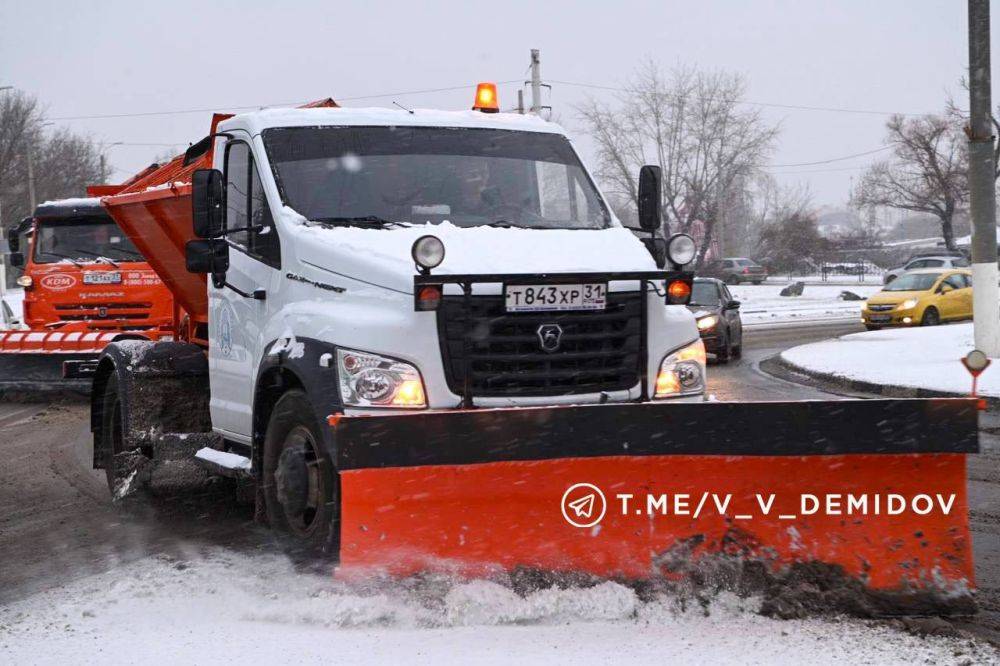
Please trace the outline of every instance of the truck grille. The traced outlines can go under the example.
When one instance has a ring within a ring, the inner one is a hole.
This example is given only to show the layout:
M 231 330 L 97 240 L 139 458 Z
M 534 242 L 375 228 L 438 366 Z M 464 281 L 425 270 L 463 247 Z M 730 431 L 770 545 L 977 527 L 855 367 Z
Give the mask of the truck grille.
M 105 303 L 87 302 L 55 305 L 60 321 L 119 320 L 144 320 L 149 318 L 152 304 L 147 302 L 125 303 Z
M 466 362 L 469 366 L 472 396 L 501 397 L 580 394 L 631 389 L 638 384 L 640 375 L 642 303 L 638 292 L 609 293 L 606 311 L 530 313 L 506 313 L 503 296 L 472 296 L 468 299 L 470 310 L 467 315 L 464 296 L 445 296 L 438 310 L 438 326 L 445 372 L 449 387 L 456 394 L 463 395 Z M 540 348 L 539 327 L 555 324 L 562 330 L 559 348 L 551 353 Z M 471 332 L 467 343 L 464 336 L 467 330 Z

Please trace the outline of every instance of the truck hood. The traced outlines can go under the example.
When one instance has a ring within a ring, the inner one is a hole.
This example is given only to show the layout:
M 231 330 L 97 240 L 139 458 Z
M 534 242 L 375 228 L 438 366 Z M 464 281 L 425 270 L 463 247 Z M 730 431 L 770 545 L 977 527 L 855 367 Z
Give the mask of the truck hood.
M 535 230 L 491 227 L 461 228 L 447 223 L 385 229 L 326 228 L 301 222 L 294 226 L 298 258 L 309 267 L 412 294 L 415 269 L 410 246 L 421 236 L 431 234 L 441 239 L 445 247 L 445 258 L 441 265 L 433 270 L 433 274 L 488 274 L 580 272 L 640 271 L 657 270 L 654 261 L 642 243 L 627 229 L 620 227 L 598 230 Z

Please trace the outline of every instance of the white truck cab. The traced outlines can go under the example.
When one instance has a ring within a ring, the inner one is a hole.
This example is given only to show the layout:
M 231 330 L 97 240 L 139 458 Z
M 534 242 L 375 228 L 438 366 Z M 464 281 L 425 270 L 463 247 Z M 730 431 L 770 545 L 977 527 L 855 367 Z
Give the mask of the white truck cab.
M 643 243 L 615 219 L 561 127 L 533 116 L 422 110 L 314 108 L 261 111 L 238 115 L 219 125 L 214 165 L 224 175 L 226 238 L 230 247 L 226 284 L 210 287 L 209 353 L 212 426 L 225 437 L 248 443 L 253 435 L 254 380 L 276 362 L 295 363 L 312 347 L 310 372 L 339 375 L 331 398 L 347 412 L 454 408 L 462 406 L 466 367 L 470 373 L 472 407 L 488 407 L 639 400 L 642 382 L 654 388 L 663 362 L 673 353 L 700 345 L 694 319 L 682 305 L 666 305 L 662 283 L 646 291 L 647 335 L 640 336 L 639 280 L 605 280 L 543 289 L 546 279 L 517 289 L 500 279 L 472 284 L 470 301 L 476 321 L 468 350 L 463 345 L 464 296 L 459 284 L 446 285 L 435 310 L 415 310 L 413 244 L 424 235 L 439 239 L 443 255 L 432 276 L 653 272 L 659 268 Z M 693 351 L 698 378 L 659 398 L 701 400 L 704 388 L 702 357 Z

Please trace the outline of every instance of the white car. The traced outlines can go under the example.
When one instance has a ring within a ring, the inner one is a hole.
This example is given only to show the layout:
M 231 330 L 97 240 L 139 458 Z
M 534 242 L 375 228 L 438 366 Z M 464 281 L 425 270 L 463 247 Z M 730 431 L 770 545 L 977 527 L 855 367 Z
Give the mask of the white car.
M 963 256 L 943 255 L 927 255 L 914 258 L 909 261 L 904 266 L 887 271 L 884 276 L 884 284 L 888 284 L 905 272 L 910 270 L 926 268 L 968 268 L 970 265 L 969 260 Z

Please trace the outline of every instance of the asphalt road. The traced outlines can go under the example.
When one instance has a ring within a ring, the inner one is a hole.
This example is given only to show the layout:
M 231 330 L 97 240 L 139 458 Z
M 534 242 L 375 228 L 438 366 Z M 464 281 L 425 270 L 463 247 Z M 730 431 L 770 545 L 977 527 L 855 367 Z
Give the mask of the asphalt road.
M 976 569 L 980 614 L 973 622 L 961 623 L 963 627 L 1000 645 L 1000 413 L 991 412 L 981 415 L 980 424 L 982 453 L 969 457 L 968 465 L 970 520 Z M 743 358 L 726 365 L 711 365 L 708 371 L 708 392 L 720 400 L 830 399 L 840 397 L 867 397 L 863 394 L 829 387 L 825 390 L 777 378 L 762 371 L 759 366 L 760 362 L 777 354 L 788 347 L 865 330 L 853 320 L 841 323 L 830 322 L 821 326 L 789 326 L 746 331 Z
M 251 507 L 235 502 L 231 488 L 212 484 L 149 504 L 111 505 L 102 472 L 92 470 L 86 406 L 79 403 L 16 404 L 0 402 L 0 449 L 4 457 L 0 469 L 0 604 L 93 573 L 110 570 L 120 562 L 150 555 L 193 555 L 201 550 L 220 546 L 245 551 L 276 549 L 268 530 L 253 523 Z M 969 459 L 970 503 L 980 600 L 981 616 L 963 626 L 1000 644 L 1000 414 L 988 414 L 982 421 L 984 453 Z M 726 366 L 712 365 L 709 370 L 709 393 L 720 400 L 832 399 L 837 396 L 816 387 L 805 386 L 768 375 L 759 369 L 760 362 L 788 347 L 860 330 L 860 324 L 849 322 L 746 330 L 743 358 Z

